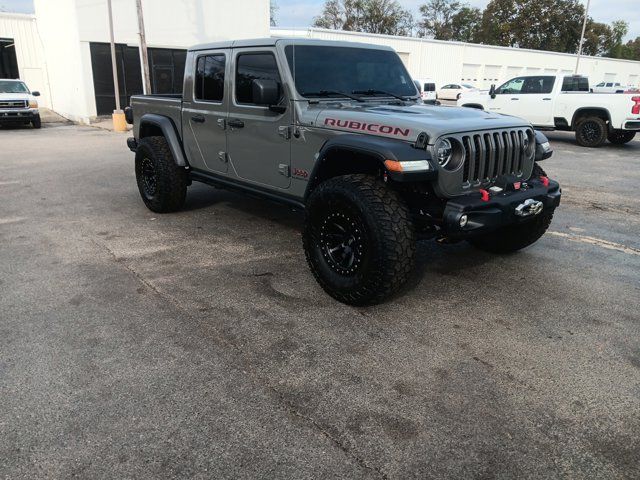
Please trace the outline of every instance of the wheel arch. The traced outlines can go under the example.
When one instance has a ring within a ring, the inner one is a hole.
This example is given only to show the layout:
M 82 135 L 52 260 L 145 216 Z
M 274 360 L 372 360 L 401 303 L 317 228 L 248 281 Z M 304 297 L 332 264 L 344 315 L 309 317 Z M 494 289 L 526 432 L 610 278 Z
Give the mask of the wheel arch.
M 319 184 L 331 178 L 342 175 L 362 173 L 376 176 L 388 173 L 384 163 L 387 160 L 401 161 L 430 159 L 429 153 L 423 149 L 419 149 L 406 142 L 387 138 L 353 134 L 345 134 L 334 137 L 326 142 L 316 155 L 316 160 L 305 193 L 305 200 Z
M 178 131 L 172 120 L 168 117 L 156 114 L 152 114 L 146 113 L 140 119 L 140 123 L 138 133 L 138 141 L 146 137 L 155 136 L 160 136 L 164 137 L 172 153 L 176 165 L 186 167 L 188 166 Z
M 610 127 L 611 123 L 611 116 L 609 110 L 603 107 L 581 107 L 575 111 L 573 117 L 572 116 L 571 128 L 575 130 L 577 124 L 581 119 L 593 116 L 603 119 Z

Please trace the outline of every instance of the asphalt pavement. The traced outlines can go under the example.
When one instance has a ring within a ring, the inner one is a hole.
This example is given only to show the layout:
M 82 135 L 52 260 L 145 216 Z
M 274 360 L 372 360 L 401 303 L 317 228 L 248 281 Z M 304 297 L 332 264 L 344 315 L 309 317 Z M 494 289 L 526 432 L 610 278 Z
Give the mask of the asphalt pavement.
M 541 166 L 562 184 L 564 195 L 549 232 L 535 245 L 517 254 L 501 257 L 480 252 L 465 243 L 446 245 L 421 242 L 418 271 L 406 292 L 387 304 L 366 309 L 340 305 L 321 291 L 305 264 L 300 238 L 301 214 L 284 207 L 195 183 L 190 189 L 185 211 L 160 216 L 146 209 L 139 197 L 125 135 L 87 127 L 59 124 L 41 129 L 0 129 L 0 478 L 395 478 L 640 478 L 640 141 L 590 150 L 577 146 L 569 133 L 549 133 L 556 154 Z

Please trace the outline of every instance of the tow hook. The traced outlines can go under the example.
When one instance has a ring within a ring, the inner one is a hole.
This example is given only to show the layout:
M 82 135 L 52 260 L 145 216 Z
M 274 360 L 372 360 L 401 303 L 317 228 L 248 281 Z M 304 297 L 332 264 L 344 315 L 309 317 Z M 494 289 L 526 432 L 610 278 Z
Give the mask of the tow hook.
M 540 201 L 532 199 L 527 199 L 522 203 L 515 208 L 515 215 L 522 217 L 534 216 L 540 213 L 543 209 L 543 203 Z

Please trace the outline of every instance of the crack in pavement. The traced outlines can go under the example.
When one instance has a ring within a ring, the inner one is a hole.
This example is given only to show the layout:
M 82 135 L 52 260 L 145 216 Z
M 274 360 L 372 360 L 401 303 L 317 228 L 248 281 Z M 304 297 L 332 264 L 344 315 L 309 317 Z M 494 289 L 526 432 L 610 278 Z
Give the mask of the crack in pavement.
M 248 363 L 241 348 L 223 335 L 215 326 L 208 324 L 214 331 L 217 339 L 220 343 L 232 349 L 240 358 L 246 370 L 241 370 L 264 388 L 271 392 L 285 408 L 287 412 L 303 420 L 320 434 L 326 438 L 346 456 L 352 459 L 359 467 L 377 474 L 383 479 L 387 480 L 388 476 L 379 467 L 371 465 L 364 459 L 355 453 L 342 441 L 334 436 L 315 420 L 299 411 L 293 403 L 285 398 L 284 394 L 264 380 L 262 376 Z M 113 260 L 124 268 L 141 283 L 152 291 L 160 298 L 170 303 L 192 320 L 200 320 L 192 312 L 177 299 L 156 287 L 141 274 L 125 262 L 123 257 L 118 257 L 112 249 L 94 239 L 89 239 L 93 244 L 107 252 Z
M 566 239 L 570 241 L 579 242 L 593 245 L 612 250 L 619 251 L 626 254 L 635 255 L 640 255 L 640 249 L 609 241 L 588 236 L 568 233 L 553 231 L 546 232 L 551 235 Z

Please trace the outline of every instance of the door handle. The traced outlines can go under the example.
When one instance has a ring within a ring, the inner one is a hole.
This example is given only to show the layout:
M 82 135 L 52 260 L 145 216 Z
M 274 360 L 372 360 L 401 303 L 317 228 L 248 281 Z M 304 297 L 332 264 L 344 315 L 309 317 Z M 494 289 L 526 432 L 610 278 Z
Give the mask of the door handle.
M 191 119 L 192 121 L 198 123 L 204 123 L 205 121 L 205 117 L 202 115 L 195 115 L 191 117 Z
M 519 98 L 511 98 L 512 102 L 514 100 L 519 100 Z
M 553 99 L 549 98 L 544 98 L 541 100 L 545 101 L 549 101 Z
M 227 125 L 232 128 L 243 128 L 244 126 L 244 122 L 240 120 L 236 119 L 232 119 L 234 120 L 229 120 L 227 121 Z

